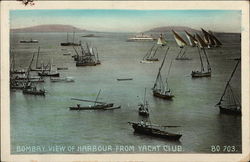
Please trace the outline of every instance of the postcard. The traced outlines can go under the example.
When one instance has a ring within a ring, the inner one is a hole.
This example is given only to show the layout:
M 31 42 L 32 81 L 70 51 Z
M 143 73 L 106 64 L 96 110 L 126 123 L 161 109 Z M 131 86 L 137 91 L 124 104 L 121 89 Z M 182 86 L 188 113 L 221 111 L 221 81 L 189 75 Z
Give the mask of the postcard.
M 249 161 L 249 2 L 240 1 L 113 1 L 5 1 L 1 3 L 1 149 L 2 161 L 75 161 L 215 161 Z

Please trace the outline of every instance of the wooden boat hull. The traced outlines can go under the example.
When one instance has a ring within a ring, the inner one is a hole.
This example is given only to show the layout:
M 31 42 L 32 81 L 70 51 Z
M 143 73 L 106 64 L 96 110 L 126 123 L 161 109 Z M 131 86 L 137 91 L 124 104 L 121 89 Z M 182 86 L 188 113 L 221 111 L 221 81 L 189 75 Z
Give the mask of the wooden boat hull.
M 232 109 L 221 107 L 223 106 L 219 106 L 220 112 L 221 113 L 226 114 L 237 115 L 241 115 L 241 110 L 240 109 L 232 108 Z
M 174 95 L 170 95 L 166 94 L 166 95 L 160 93 L 156 91 L 153 91 L 153 96 L 167 100 L 173 100 L 171 99 L 175 96 Z
M 57 68 L 57 70 L 68 70 L 68 68 L 66 67 L 60 67 L 62 68 Z
M 24 86 L 10 86 L 10 89 L 20 89 L 20 90 L 24 89 Z
M 40 95 L 45 96 L 45 91 L 41 90 L 37 91 L 27 90 L 24 89 L 23 92 L 25 94 L 36 95 Z
M 59 45 L 64 46 L 80 46 L 81 44 L 70 42 L 66 42 L 68 43 L 62 43 Z
M 39 76 L 52 77 L 59 77 L 61 75 L 58 73 L 51 74 L 47 73 L 43 73 L 39 72 L 38 74 Z
M 162 138 L 170 140 L 178 140 L 180 139 L 182 135 L 180 134 L 171 133 L 163 131 L 160 130 L 155 128 L 151 128 L 150 126 L 146 127 L 148 126 L 143 126 L 137 123 L 132 123 L 132 127 L 133 127 L 135 133 L 137 133 L 151 136 L 156 137 Z
M 146 61 L 159 61 L 159 59 L 157 58 L 147 58 Z
M 117 81 L 122 81 L 133 80 L 133 78 L 119 78 L 121 79 L 117 79 Z
M 30 69 L 30 71 L 51 71 L 48 69 L 42 69 L 44 70 L 40 69 Z
M 36 40 L 31 40 L 27 41 L 25 40 L 21 40 L 20 43 L 38 43 L 38 41 Z
M 149 116 L 149 113 L 145 111 L 139 111 L 138 114 L 142 116 L 147 117 Z
M 196 77 L 211 77 L 211 72 L 204 72 L 196 71 L 192 71 L 191 76 L 195 78 Z
M 88 63 L 78 63 L 77 61 L 76 66 L 94 66 L 98 65 L 98 64 L 94 62 L 93 64 L 92 62 L 90 63 L 86 62 Z
M 13 74 L 25 74 L 27 72 L 23 71 L 14 71 L 9 73 Z
M 106 110 L 104 109 L 113 107 L 114 104 L 112 103 L 108 104 L 102 105 L 91 106 L 79 107 L 81 106 L 69 107 L 70 110 Z

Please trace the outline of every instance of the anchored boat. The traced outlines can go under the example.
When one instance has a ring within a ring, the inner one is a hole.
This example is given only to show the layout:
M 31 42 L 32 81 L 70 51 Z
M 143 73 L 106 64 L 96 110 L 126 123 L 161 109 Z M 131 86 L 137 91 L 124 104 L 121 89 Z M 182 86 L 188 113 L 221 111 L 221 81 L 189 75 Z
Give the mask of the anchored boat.
M 167 76 L 166 78 L 165 83 L 163 80 L 161 74 L 161 70 L 164 64 L 169 48 L 170 47 L 168 47 L 165 54 L 164 58 L 160 67 L 157 75 L 156 80 L 153 87 L 153 95 L 156 97 L 168 100 L 171 100 L 174 96 L 171 91 L 169 87 L 168 88 Z M 171 60 L 171 62 L 168 73 L 167 75 L 168 77 L 171 68 L 172 62 Z
M 162 46 L 166 46 L 167 42 L 161 33 L 160 36 L 157 41 L 157 44 Z
M 160 60 L 156 57 L 155 57 L 157 50 L 158 52 L 159 47 L 156 47 L 154 44 L 147 52 L 145 56 L 144 55 L 143 60 L 140 62 L 142 63 L 142 61 L 149 61 L 149 62 L 154 61 L 158 61 Z
M 35 68 L 31 68 L 30 71 L 43 71 L 41 70 L 45 71 L 49 71 L 49 70 L 47 67 L 46 69 L 44 63 L 41 63 L 40 67 L 38 64 L 40 53 L 40 47 L 38 47 L 38 51 L 36 59 Z
M 218 106 L 220 110 L 220 113 L 231 114 L 237 115 L 241 115 L 241 103 L 239 97 L 234 92 L 232 87 L 230 83 L 232 78 L 233 78 L 235 72 L 240 62 L 240 60 L 238 60 L 233 70 L 229 79 L 226 84 L 225 88 L 221 97 L 220 100 L 216 106 Z
M 73 32 L 73 41 L 71 42 L 69 42 L 68 37 L 68 32 L 67 35 L 67 42 L 62 43 L 59 45 L 64 46 L 79 46 L 82 44 L 80 43 L 75 43 L 74 40 L 75 36 L 75 32 Z
M 76 66 L 95 66 L 101 64 L 100 60 L 99 59 L 97 48 L 94 47 L 94 48 L 89 47 L 89 45 L 90 44 L 86 43 L 86 47 L 85 50 L 81 44 L 81 55 L 79 55 L 79 54 L 75 48 L 73 47 L 76 53 L 76 56 L 74 58 L 76 62 Z
M 39 72 L 38 73 L 39 76 L 48 77 L 59 77 L 60 75 L 61 74 L 56 71 L 53 71 L 53 64 L 51 60 L 50 65 L 49 71 L 46 71 L 42 69 L 42 70 L 43 71 Z
M 112 110 L 121 108 L 121 106 L 118 106 L 114 107 L 114 103 L 107 103 L 98 101 L 98 98 L 100 94 L 101 90 L 98 93 L 95 101 L 82 99 L 72 98 L 70 99 L 74 100 L 86 102 L 90 102 L 95 104 L 91 105 L 85 106 L 81 106 L 80 104 L 77 104 L 77 106 L 72 106 L 68 108 L 71 110 Z
M 178 140 L 180 139 L 182 135 L 181 134 L 171 133 L 160 129 L 160 127 L 180 127 L 178 126 L 158 126 L 142 121 L 140 122 L 128 122 L 133 128 L 135 133 L 137 133 L 147 135 L 154 137 L 165 138 L 163 139 L 174 140 Z
M 38 43 L 38 40 L 33 40 L 32 38 L 29 40 L 20 40 L 20 43 Z
M 141 103 L 137 106 L 139 106 L 139 110 L 138 111 L 139 115 L 147 117 L 149 116 L 149 109 L 148 108 L 149 106 L 146 100 L 146 89 L 145 87 L 144 100 L 143 98 L 143 103 Z
M 206 45 L 205 43 L 198 34 L 196 34 L 197 40 L 198 41 L 197 46 L 199 56 L 201 64 L 201 69 L 200 71 L 196 70 L 197 71 L 192 71 L 191 76 L 195 78 L 196 77 L 211 77 L 211 69 L 207 54 L 205 50 Z M 203 56 L 204 54 L 206 62 L 207 66 L 207 69 L 204 68 L 204 62 L 202 56 L 201 51 L 203 51 Z
M 187 49 L 186 45 L 187 46 L 186 40 L 185 42 L 182 37 L 173 30 L 172 31 L 174 35 L 175 40 L 180 49 L 180 50 L 176 58 L 176 60 L 189 60 L 191 59 L 185 56 Z M 183 50 L 184 48 L 184 52 Z
M 27 71 L 27 77 L 24 88 L 23 89 L 23 93 L 25 94 L 36 95 L 40 95 L 45 96 L 45 90 L 40 89 L 36 89 L 38 88 L 34 85 L 33 85 L 34 83 L 30 81 L 29 77 L 31 66 L 32 63 L 34 58 L 34 53 L 33 56 Z

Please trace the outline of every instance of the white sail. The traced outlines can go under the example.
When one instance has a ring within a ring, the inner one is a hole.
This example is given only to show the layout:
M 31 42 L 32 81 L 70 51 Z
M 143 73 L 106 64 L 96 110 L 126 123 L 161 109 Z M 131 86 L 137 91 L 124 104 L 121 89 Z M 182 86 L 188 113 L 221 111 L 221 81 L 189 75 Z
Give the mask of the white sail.
M 162 46 L 166 45 L 167 41 L 166 43 L 166 40 L 163 38 L 162 33 L 158 39 L 157 43 L 158 45 L 162 45 Z
M 194 41 L 188 33 L 186 31 L 185 35 L 186 33 L 186 36 L 188 39 L 190 46 L 194 47 L 196 45 Z

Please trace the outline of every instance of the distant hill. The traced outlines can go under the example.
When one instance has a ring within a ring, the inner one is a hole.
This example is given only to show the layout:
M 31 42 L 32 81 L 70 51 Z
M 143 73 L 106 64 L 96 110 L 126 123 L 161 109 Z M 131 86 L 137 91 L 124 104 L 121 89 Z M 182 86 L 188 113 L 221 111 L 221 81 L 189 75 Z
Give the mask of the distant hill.
M 41 25 L 29 27 L 21 28 L 11 29 L 11 32 L 74 32 L 72 31 L 78 32 L 82 32 L 87 30 L 77 28 L 73 26 L 69 25 L 50 24 L 46 25 Z
M 151 29 L 145 32 L 169 32 L 173 30 L 177 32 L 183 32 L 185 30 L 189 32 L 198 32 L 198 30 L 183 26 L 166 26 L 162 27 L 159 27 Z

